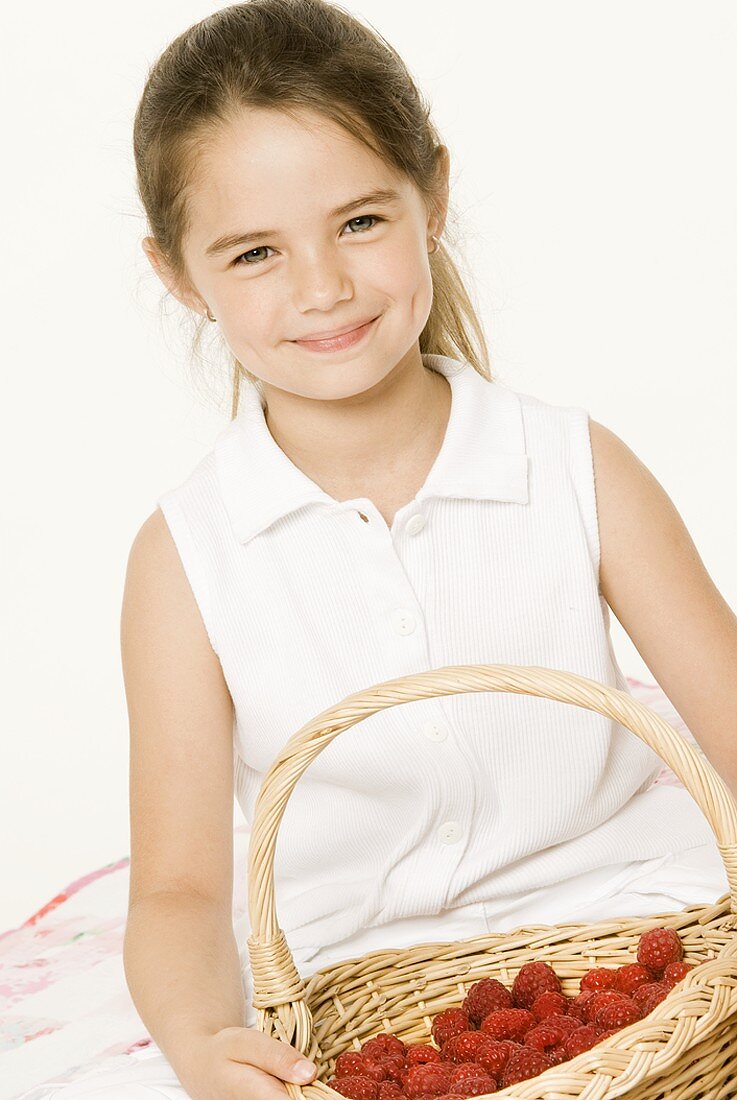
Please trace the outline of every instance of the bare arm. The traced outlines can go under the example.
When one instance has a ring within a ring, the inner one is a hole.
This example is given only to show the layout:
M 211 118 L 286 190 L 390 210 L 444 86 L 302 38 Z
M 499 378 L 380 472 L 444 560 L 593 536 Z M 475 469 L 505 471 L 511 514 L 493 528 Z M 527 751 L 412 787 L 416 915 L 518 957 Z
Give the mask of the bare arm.
M 124 962 L 127 983 L 141 1019 L 180 1077 L 186 1077 L 194 1037 L 213 1034 L 226 1027 L 245 1027 L 245 1007 L 238 954 L 230 918 L 220 904 L 207 897 L 175 891 L 142 898 L 130 906 L 125 939 Z
M 733 795 L 737 798 L 737 618 L 713 582 L 677 509 L 656 478 L 620 438 L 593 419 L 590 424 L 595 474 L 601 545 L 600 590 L 656 679 Z
M 129 556 L 121 620 L 121 651 L 130 725 L 130 796 L 131 864 L 129 908 L 124 947 L 124 967 L 130 992 L 142 1020 L 177 1072 L 185 1071 L 193 1035 L 244 1024 L 245 1008 L 237 947 L 232 929 L 233 791 L 232 760 L 232 701 L 163 515 L 158 509 L 144 524 L 135 539 Z

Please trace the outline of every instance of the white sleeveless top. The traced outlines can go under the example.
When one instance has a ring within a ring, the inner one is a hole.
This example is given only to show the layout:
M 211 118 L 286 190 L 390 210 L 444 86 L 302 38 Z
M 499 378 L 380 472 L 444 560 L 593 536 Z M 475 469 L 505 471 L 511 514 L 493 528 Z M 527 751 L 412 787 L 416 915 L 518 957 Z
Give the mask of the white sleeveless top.
M 443 444 L 424 485 L 396 514 L 390 527 L 367 497 L 338 502 L 296 467 L 272 439 L 257 388 L 246 381 L 238 414 L 182 484 L 158 498 L 234 701 L 235 795 L 249 823 L 263 776 L 287 740 L 307 721 L 352 693 L 389 679 L 452 664 L 510 663 L 564 669 L 629 692 L 609 639 L 609 609 L 598 587 L 599 549 L 594 478 L 586 409 L 552 405 L 482 377 L 471 365 L 442 355 L 423 354 L 424 365 L 447 376 L 452 389 L 451 413 Z M 627 860 L 643 860 L 713 841 L 713 833 L 693 798 L 680 788 L 651 785 L 663 762 L 626 727 L 584 708 L 524 695 L 473 692 L 403 704 L 369 717 L 338 737 L 314 761 L 295 788 L 280 825 L 275 862 L 278 916 L 291 948 L 304 956 L 374 926 L 484 904 Z

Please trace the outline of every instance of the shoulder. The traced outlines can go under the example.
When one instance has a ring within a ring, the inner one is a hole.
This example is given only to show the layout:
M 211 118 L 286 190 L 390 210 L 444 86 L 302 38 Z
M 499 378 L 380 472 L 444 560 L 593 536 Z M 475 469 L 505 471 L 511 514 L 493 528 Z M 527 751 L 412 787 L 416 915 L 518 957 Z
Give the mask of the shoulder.
M 620 509 L 627 504 L 629 510 L 638 504 L 644 505 L 668 499 L 662 487 L 648 468 L 628 445 L 614 431 L 590 418 L 589 423 L 591 448 L 599 506 L 605 510 L 615 508 Z
M 675 556 L 692 557 L 693 544 L 676 506 L 662 485 L 648 467 L 618 435 L 602 424 L 591 419 L 590 431 L 601 545 L 601 590 L 613 607 L 616 603 L 619 591 L 628 576 L 666 567 L 666 563 Z

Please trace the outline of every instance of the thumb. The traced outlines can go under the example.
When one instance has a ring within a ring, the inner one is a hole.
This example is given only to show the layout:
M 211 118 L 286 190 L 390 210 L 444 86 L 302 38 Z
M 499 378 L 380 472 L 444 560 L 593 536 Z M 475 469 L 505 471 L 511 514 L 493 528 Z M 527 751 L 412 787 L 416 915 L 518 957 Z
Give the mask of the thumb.
M 260 1067 L 282 1080 L 297 1084 L 305 1084 L 311 1081 L 316 1074 L 317 1068 L 315 1064 L 304 1057 L 296 1048 L 289 1044 L 254 1030 L 249 1036 L 254 1045 L 253 1050 L 255 1055 L 254 1060 Z

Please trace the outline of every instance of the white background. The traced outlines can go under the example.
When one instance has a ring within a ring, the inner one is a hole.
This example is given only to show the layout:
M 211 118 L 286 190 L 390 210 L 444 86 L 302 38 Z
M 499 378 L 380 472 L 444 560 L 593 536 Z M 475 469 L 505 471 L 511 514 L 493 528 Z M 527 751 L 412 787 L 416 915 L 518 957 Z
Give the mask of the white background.
M 215 8 L 186 0 L 117 6 L 45 1 L 6 12 L 3 74 L 2 268 L 6 361 L 3 373 L 2 756 L 0 771 L 0 931 L 23 921 L 71 880 L 129 853 L 127 717 L 119 651 L 119 618 L 127 557 L 132 540 L 162 492 L 183 480 L 229 418 L 228 386 L 217 382 L 218 361 L 189 367 L 187 321 L 172 299 L 161 314 L 162 288 L 139 246 L 147 230 L 134 191 L 131 123 L 148 67 L 172 38 Z M 579 404 L 623 438 L 665 486 L 689 528 L 710 574 L 731 606 L 737 607 L 736 403 L 737 155 L 735 136 L 737 9 L 730 2 L 623 0 L 618 3 L 457 0 L 453 3 L 372 0 L 348 7 L 393 42 L 428 98 L 452 157 L 453 199 L 465 228 L 470 287 L 486 326 L 494 374 L 511 387 L 556 404 Z M 630 677 L 653 678 L 615 618 L 611 631 L 620 665 Z

